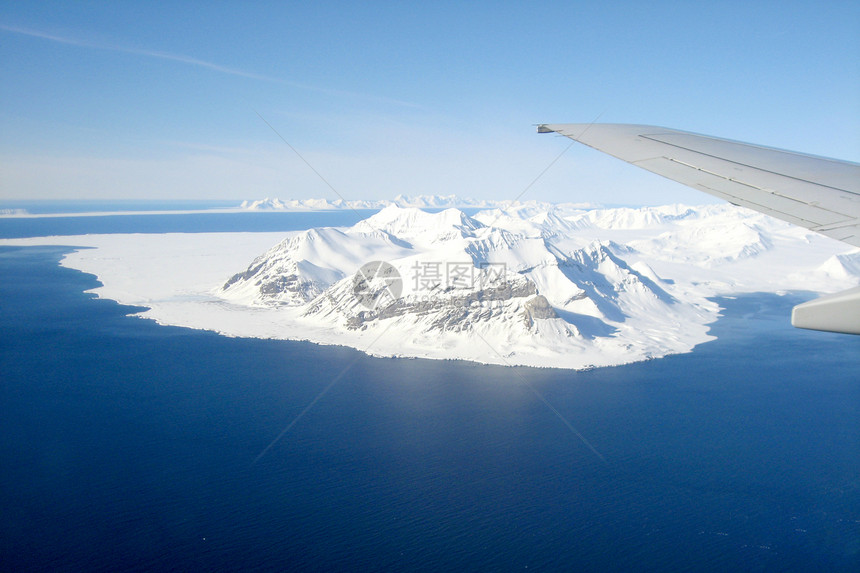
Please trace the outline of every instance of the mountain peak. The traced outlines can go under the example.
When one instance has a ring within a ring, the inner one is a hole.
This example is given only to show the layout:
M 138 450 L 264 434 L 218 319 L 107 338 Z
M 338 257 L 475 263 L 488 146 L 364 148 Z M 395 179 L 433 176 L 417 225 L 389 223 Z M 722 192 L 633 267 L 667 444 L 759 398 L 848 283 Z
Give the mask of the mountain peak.
M 400 238 L 412 239 L 417 237 L 433 241 L 445 237 L 453 236 L 452 231 L 461 237 L 472 235 L 475 230 L 485 225 L 471 218 L 459 209 L 451 208 L 434 213 L 413 207 L 400 207 L 393 204 L 386 207 L 379 212 L 357 224 L 356 228 L 362 230 L 374 230 L 383 231 Z

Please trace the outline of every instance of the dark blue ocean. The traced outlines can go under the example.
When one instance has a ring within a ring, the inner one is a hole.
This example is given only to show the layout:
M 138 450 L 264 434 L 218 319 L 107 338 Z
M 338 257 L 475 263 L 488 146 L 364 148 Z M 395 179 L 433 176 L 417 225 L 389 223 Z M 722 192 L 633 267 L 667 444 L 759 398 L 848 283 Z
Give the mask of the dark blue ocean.
M 291 342 L 225 338 L 211 333 L 158 325 L 128 315 L 139 310 L 83 293 L 96 285 L 95 277 L 57 265 L 67 247 L 0 248 L 0 568 L 6 571 L 186 571 L 209 570 L 348 571 L 446 570 L 499 571 L 860 571 L 860 337 L 795 330 L 787 323 L 790 306 L 812 295 L 752 295 L 722 301 L 727 311 L 713 329 L 719 340 L 698 346 L 692 353 L 632 365 L 584 372 L 487 366 L 458 362 L 372 358 L 350 349 Z M 255 464 L 254 459 L 334 379 L 333 387 Z M 606 459 L 599 458 L 536 397 L 533 387 Z

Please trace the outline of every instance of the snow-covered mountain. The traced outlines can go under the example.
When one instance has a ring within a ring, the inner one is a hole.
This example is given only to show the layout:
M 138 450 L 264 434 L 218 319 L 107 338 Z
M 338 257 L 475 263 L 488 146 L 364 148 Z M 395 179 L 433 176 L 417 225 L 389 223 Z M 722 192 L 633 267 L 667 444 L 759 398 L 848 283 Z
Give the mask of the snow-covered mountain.
M 484 362 L 581 368 L 629 362 L 686 351 L 709 338 L 707 324 L 717 319 L 719 308 L 709 297 L 743 291 L 806 288 L 811 280 L 835 282 L 833 288 L 860 283 L 860 253 L 832 254 L 833 241 L 752 212 L 729 206 L 688 207 L 679 205 L 636 209 L 600 209 L 516 204 L 482 211 L 471 217 L 456 208 L 432 213 L 415 208 L 390 205 L 352 227 L 314 229 L 298 233 L 277 244 L 223 284 L 216 294 L 229 303 L 260 309 L 279 309 L 287 321 L 320 340 L 367 348 L 367 337 L 374 337 L 369 352 L 437 358 L 463 358 Z M 798 272 L 798 264 L 808 267 L 809 273 Z
M 253 261 L 248 269 L 231 277 L 222 289 L 225 298 L 245 304 L 280 305 L 295 306 L 311 301 L 336 282 L 355 273 L 362 264 L 375 258 L 391 258 L 402 256 L 407 249 L 395 243 L 389 235 L 378 232 L 346 232 L 333 228 L 321 228 L 308 230 L 284 240 Z

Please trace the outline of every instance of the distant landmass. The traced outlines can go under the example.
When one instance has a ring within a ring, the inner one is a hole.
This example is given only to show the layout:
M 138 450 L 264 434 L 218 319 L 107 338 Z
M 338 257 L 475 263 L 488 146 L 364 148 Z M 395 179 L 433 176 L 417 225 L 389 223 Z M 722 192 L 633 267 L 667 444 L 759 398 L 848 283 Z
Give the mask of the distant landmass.
M 510 200 L 502 201 L 466 198 L 458 197 L 454 195 L 427 195 L 409 196 L 400 194 L 392 200 L 363 200 L 293 199 L 283 200 L 276 198 L 267 198 L 260 200 L 245 200 L 240 204 L 239 208 L 254 211 L 295 211 L 318 210 L 355 209 L 380 209 L 393 205 L 401 207 L 412 207 L 430 209 L 459 208 L 494 208 L 499 207 L 506 208 L 520 203 Z M 583 203 L 579 204 L 565 204 L 570 207 L 593 208 L 597 205 Z M 530 205 L 549 208 L 554 204 L 531 201 Z

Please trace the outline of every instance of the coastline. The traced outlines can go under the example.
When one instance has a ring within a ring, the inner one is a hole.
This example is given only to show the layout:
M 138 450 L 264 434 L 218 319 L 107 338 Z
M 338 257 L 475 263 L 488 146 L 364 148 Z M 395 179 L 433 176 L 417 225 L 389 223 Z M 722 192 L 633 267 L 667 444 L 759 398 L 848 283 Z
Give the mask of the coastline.
M 60 265 L 95 275 L 102 286 L 89 290 L 100 298 L 112 300 L 124 305 L 147 308 L 134 315 L 164 325 L 212 331 L 227 337 L 304 341 L 324 345 L 350 347 L 376 357 L 421 358 L 439 360 L 464 360 L 481 364 L 581 370 L 627 364 L 691 351 L 694 346 L 715 339 L 708 332 L 710 321 L 690 325 L 671 347 L 662 351 L 643 336 L 638 349 L 632 345 L 635 341 L 614 338 L 598 339 L 596 344 L 583 346 L 574 354 L 575 347 L 542 348 L 538 345 L 525 346 L 518 340 L 519 352 L 512 354 L 493 339 L 485 343 L 473 336 L 458 334 L 440 337 L 434 334 L 409 340 L 387 332 L 389 323 L 366 330 L 349 331 L 311 322 L 301 316 L 301 309 L 252 307 L 234 304 L 217 297 L 214 292 L 235 270 L 244 266 L 257 255 L 290 234 L 280 233 L 196 233 L 190 234 L 94 235 L 0 240 L 0 245 L 35 246 L 71 246 L 75 249 L 62 258 Z M 711 316 L 716 319 L 718 311 L 715 304 Z
M 814 237 L 731 208 L 666 206 L 659 208 L 600 210 L 562 219 L 556 213 L 524 208 L 513 215 L 489 210 L 471 219 L 457 211 L 422 215 L 415 231 L 417 211 L 392 207 L 351 228 L 333 226 L 326 240 L 346 240 L 343 231 L 356 233 L 351 241 L 362 241 L 363 233 L 381 231 L 366 221 L 393 225 L 379 236 L 399 241 L 397 227 L 406 228 L 406 238 L 419 244 L 400 261 L 402 276 L 412 256 L 450 234 L 444 225 L 463 220 L 484 231 L 498 221 L 503 234 L 508 226 L 530 250 L 510 251 L 511 270 L 517 273 L 533 272 L 521 265 L 595 264 L 577 279 L 588 289 L 598 280 L 615 293 L 639 292 L 606 323 L 600 322 L 601 310 L 591 316 L 570 306 L 571 285 L 554 279 L 564 273 L 556 266 L 546 267 L 555 274 L 532 275 L 539 295 L 546 294 L 559 313 L 537 318 L 525 328 L 520 324 L 528 298 L 506 298 L 504 308 L 490 320 L 468 320 L 439 328 L 439 315 L 425 320 L 420 312 L 406 312 L 349 326 L 349 317 L 363 310 L 350 299 L 352 270 L 344 266 L 338 280 L 327 289 L 314 315 L 307 309 L 323 296 L 285 305 L 256 296 L 259 285 L 237 296 L 220 290 L 227 280 L 277 245 L 283 250 L 284 238 L 301 238 L 309 250 L 307 264 L 333 264 L 312 245 L 319 233 L 306 226 L 320 223 L 298 214 L 279 223 L 290 230 L 248 231 L 209 231 L 194 224 L 193 231 L 114 233 L 0 239 L 0 245 L 68 245 L 76 248 L 61 260 L 61 265 L 95 275 L 102 286 L 91 289 L 98 297 L 145 309 L 135 315 L 165 325 L 212 331 L 230 337 L 303 341 L 357 349 L 371 356 L 471 361 L 480 364 L 582 370 L 619 365 L 691 352 L 695 347 L 716 338 L 710 327 L 723 312 L 715 297 L 761 292 L 819 291 L 855 280 L 834 256 L 845 247 L 826 238 Z M 559 260 L 547 248 L 556 253 L 585 253 L 591 259 L 562 254 Z M 348 241 L 332 252 L 338 257 L 350 248 Z M 363 257 L 385 256 L 367 246 Z M 732 240 L 725 232 L 736 224 L 739 235 Z M 442 296 L 436 306 L 457 302 Z M 419 224 L 430 224 L 428 236 Z

